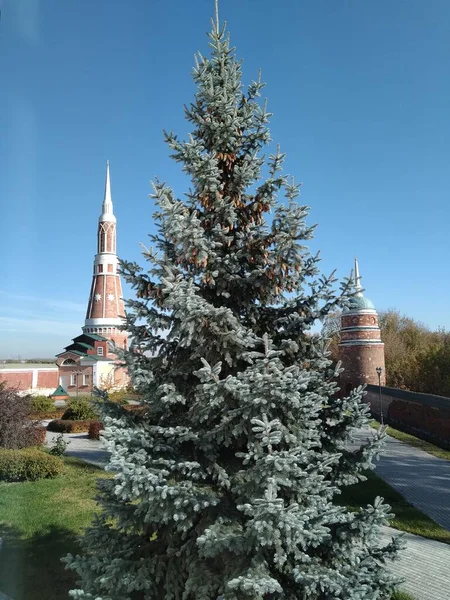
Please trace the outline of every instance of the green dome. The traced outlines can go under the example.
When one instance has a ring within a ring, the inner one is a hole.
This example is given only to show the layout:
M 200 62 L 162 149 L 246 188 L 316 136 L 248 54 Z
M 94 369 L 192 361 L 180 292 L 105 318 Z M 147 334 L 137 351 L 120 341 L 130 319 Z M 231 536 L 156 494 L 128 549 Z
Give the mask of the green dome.
M 369 310 L 375 310 L 373 303 L 367 298 L 361 295 L 352 297 L 350 301 L 348 306 L 347 311 Z

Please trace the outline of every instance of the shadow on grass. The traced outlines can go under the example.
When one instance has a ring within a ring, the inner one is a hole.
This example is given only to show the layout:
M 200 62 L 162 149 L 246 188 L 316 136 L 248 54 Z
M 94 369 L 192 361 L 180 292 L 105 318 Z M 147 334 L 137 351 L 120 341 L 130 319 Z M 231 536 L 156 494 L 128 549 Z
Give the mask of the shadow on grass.
M 65 566 L 60 559 L 68 553 L 79 553 L 79 547 L 76 535 L 71 531 L 64 528 L 54 527 L 44 533 L 35 535 L 30 539 L 23 539 L 18 531 L 3 525 L 0 528 L 0 590 L 15 600 L 67 600 L 69 590 L 75 587 L 76 576 L 73 572 L 65 570 Z
M 74 469 L 78 470 L 83 473 L 98 473 L 102 475 L 104 474 L 104 464 L 95 464 L 86 462 L 78 457 L 78 454 L 83 454 L 83 452 L 74 452 L 70 455 L 66 455 L 64 458 L 65 463 Z M 105 464 L 108 462 L 105 460 Z
M 363 482 L 344 488 L 341 495 L 337 496 L 335 500 L 337 504 L 346 505 L 350 510 L 355 510 L 373 503 L 376 496 L 384 497 L 385 502 L 391 506 L 392 512 L 395 516 L 390 522 L 391 527 L 445 543 L 450 544 L 450 532 L 436 523 L 429 517 L 407 502 L 400 493 L 387 483 L 372 470 L 365 473 L 367 480 Z

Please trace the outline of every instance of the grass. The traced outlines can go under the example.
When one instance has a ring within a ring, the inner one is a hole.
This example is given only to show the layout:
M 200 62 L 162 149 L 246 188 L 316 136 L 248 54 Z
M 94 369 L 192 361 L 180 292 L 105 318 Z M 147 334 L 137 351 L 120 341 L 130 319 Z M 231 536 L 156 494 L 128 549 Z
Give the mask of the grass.
M 79 552 L 78 536 L 91 521 L 96 509 L 94 498 L 96 494 L 96 479 L 108 476 L 104 471 L 73 458 L 65 458 L 65 473 L 57 479 L 12 484 L 0 483 L 0 534 L 3 544 L 0 550 L 0 590 L 17 600 L 66 600 L 68 591 L 75 586 L 76 576 L 70 571 L 66 571 L 59 559 L 69 552 L 75 553 Z M 427 517 L 411 506 L 392 488 L 372 472 L 368 472 L 368 481 L 347 488 L 339 498 L 339 502 L 355 510 L 372 502 L 377 495 L 382 495 L 397 515 L 390 523 L 394 527 L 450 544 L 450 533 L 444 530 Z M 411 596 L 403 592 L 396 592 L 391 600 L 414 600 Z
M 408 593 L 401 591 L 397 591 L 391 596 L 391 600 L 415 600 L 415 598 L 413 596 Z
M 75 585 L 75 574 L 65 570 L 60 558 L 69 552 L 76 553 L 79 549 L 77 537 L 91 521 L 96 509 L 94 498 L 96 493 L 96 479 L 107 476 L 104 471 L 73 458 L 65 458 L 65 473 L 58 478 L 22 483 L 0 483 L 0 535 L 2 542 L 0 553 L 0 590 L 16 600 L 66 600 L 69 589 Z
M 446 460 L 450 460 L 450 451 L 439 447 L 429 442 L 416 437 L 412 435 L 388 426 L 387 429 L 387 434 L 392 437 L 401 441 L 409 445 L 420 449 L 432 455 Z M 371 427 L 378 430 L 381 426 L 379 422 L 375 420 L 371 422 Z
M 430 518 L 408 503 L 399 493 L 371 470 L 364 474 L 367 476 L 367 481 L 345 488 L 340 496 L 336 497 L 339 504 L 348 506 L 351 510 L 358 510 L 359 507 L 372 503 L 376 496 L 381 496 L 390 505 L 395 516 L 390 522 L 391 526 L 402 531 L 407 532 L 431 539 L 450 544 L 450 531 L 448 531 L 436 523 Z

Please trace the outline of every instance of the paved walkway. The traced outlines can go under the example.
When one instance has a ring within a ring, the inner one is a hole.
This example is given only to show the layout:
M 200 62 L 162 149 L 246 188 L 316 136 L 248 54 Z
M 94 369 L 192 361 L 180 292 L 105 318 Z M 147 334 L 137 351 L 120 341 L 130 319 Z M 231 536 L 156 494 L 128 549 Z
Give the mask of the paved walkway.
M 89 439 L 87 433 L 76 433 L 74 434 L 63 434 L 65 440 L 69 442 L 66 452 L 67 455 L 77 458 L 94 465 L 102 467 L 105 465 L 108 459 L 108 453 L 103 448 L 102 441 L 93 440 Z M 48 446 L 52 447 L 56 439 L 60 434 L 46 431 L 46 441 Z
M 377 473 L 404 496 L 411 503 L 444 527 L 450 530 L 450 462 L 432 456 L 392 438 L 388 437 L 385 446 L 384 452 L 376 468 Z M 450 600 L 450 545 L 405 533 L 406 549 L 402 551 L 399 558 L 389 568 L 406 582 L 400 587 L 413 595 L 416 600 Z M 88 440 L 87 434 L 64 434 L 64 438 L 71 442 L 66 453 L 98 466 L 104 466 L 108 458 L 108 454 L 102 447 L 101 441 Z M 392 536 L 402 533 L 389 527 L 382 527 L 382 541 L 389 542 Z M 355 444 L 359 444 L 375 431 L 362 429 L 357 432 Z M 47 431 L 47 444 L 52 445 L 58 434 Z
M 441 526 L 450 531 L 450 461 L 438 458 L 391 437 L 387 436 L 383 452 L 378 463 L 376 463 L 376 472 L 395 489 L 411 504 L 426 514 Z M 361 442 L 374 433 L 373 429 L 360 429 L 357 433 L 357 441 Z M 450 599 L 450 590 L 448 596 Z
M 390 570 L 398 576 L 404 578 L 405 582 L 399 588 L 413 595 L 416 600 L 448 600 L 450 596 L 450 545 L 420 537 L 409 533 L 403 534 L 407 547 L 399 553 L 399 559 L 391 563 Z M 392 536 L 403 533 L 389 527 L 382 527 L 382 541 L 390 542 Z

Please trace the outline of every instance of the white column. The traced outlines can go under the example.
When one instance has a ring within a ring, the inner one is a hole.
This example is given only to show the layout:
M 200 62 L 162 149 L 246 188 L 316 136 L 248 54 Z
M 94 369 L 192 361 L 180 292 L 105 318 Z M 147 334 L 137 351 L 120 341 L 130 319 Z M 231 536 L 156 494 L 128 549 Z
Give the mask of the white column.
M 32 370 L 32 380 L 31 389 L 36 389 L 38 384 L 38 368 L 37 370 L 36 368 Z

